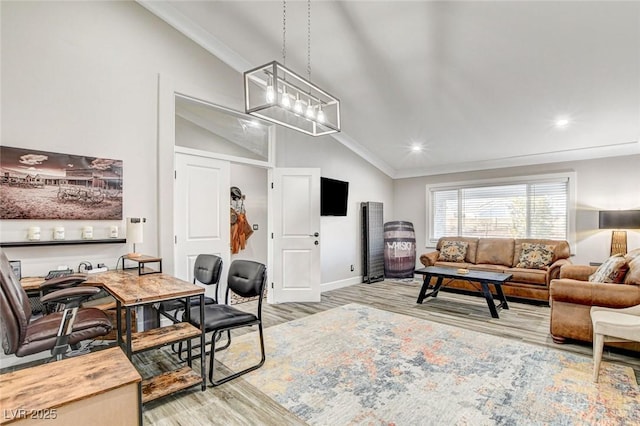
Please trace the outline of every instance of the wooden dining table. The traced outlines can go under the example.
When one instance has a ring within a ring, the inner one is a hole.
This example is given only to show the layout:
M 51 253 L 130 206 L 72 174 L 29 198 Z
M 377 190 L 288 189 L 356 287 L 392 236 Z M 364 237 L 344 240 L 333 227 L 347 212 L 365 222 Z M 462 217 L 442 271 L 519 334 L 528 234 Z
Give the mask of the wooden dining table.
M 204 306 L 204 288 L 164 273 L 138 275 L 135 270 L 115 270 L 91 275 L 83 285 L 93 285 L 102 287 L 116 299 L 117 342 L 130 359 L 137 353 L 159 348 L 186 340 L 188 353 L 187 366 L 144 380 L 142 384 L 141 403 L 145 403 L 200 383 L 202 390 L 206 389 L 205 356 L 200 357 L 200 375 L 192 369 L 191 340 L 199 337 L 201 347 L 205 347 L 205 334 L 203 328 L 198 328 L 185 321 L 167 326 L 134 332 L 132 322 L 132 312 L 135 308 L 176 299 L 183 299 L 186 307 L 185 316 L 190 314 L 191 297 L 196 296 L 200 297 L 200 306 Z M 204 324 L 204 311 L 200 308 L 201 324 Z M 121 314 L 124 309 L 124 328 Z

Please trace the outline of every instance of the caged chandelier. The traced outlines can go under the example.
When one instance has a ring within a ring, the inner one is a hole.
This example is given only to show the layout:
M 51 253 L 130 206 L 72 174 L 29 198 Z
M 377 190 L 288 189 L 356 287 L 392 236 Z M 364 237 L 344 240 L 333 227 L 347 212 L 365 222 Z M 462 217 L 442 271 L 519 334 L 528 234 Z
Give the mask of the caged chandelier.
M 249 114 L 304 133 L 313 136 L 320 136 L 340 131 L 340 101 L 330 94 L 311 83 L 311 61 L 310 57 L 311 35 L 311 2 L 308 0 L 307 5 L 308 30 L 307 35 L 307 80 L 286 68 L 286 0 L 283 0 L 283 43 L 282 48 L 283 64 L 273 61 L 244 73 L 245 111 Z

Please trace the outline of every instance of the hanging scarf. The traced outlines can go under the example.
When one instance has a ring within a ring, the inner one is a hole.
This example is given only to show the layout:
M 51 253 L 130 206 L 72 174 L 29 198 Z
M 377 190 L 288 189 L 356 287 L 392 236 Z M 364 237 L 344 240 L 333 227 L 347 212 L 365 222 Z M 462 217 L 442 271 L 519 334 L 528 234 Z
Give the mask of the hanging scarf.
M 231 225 L 231 250 L 232 254 L 237 254 L 240 250 L 244 250 L 246 246 L 247 239 L 252 235 L 253 231 L 252 227 L 248 222 L 245 213 L 236 213 L 237 220 Z

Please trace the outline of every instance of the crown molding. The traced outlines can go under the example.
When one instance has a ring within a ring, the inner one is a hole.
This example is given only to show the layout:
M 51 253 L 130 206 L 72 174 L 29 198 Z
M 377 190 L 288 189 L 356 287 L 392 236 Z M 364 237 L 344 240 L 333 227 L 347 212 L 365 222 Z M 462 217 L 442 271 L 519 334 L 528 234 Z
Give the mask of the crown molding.
M 422 168 L 406 169 L 398 171 L 391 177 L 395 179 L 410 178 L 445 174 L 512 167 L 575 161 L 640 154 L 640 141 L 632 141 L 623 143 L 598 146 L 589 148 L 569 149 L 537 154 L 507 157 L 496 159 L 455 164 L 448 164 Z
M 211 34 L 178 11 L 175 7 L 166 2 L 147 0 L 135 0 L 139 4 L 164 21 L 238 72 L 242 73 L 253 67 L 251 63 Z M 343 132 L 330 135 L 330 136 L 390 177 L 397 171 L 354 139 Z
M 342 132 L 329 135 L 369 163 L 391 178 L 393 178 L 397 171 L 385 161 L 381 159 L 369 150 L 347 134 Z
M 402 169 L 395 169 L 382 159 L 344 132 L 328 135 L 343 145 L 388 176 L 394 179 L 399 179 L 492 169 L 592 159 L 636 154 L 640 153 L 640 143 L 637 141 L 579 149 L 561 150 L 551 152 L 453 164 L 441 164 L 422 168 Z M 135 0 L 139 4 L 196 43 L 236 71 L 242 73 L 251 68 L 252 64 L 236 52 L 181 13 L 169 3 L 150 0 Z
M 253 66 L 249 62 L 237 53 L 190 19 L 185 16 L 174 7 L 167 2 L 148 0 L 136 0 L 136 2 L 196 43 L 238 72 L 242 73 Z

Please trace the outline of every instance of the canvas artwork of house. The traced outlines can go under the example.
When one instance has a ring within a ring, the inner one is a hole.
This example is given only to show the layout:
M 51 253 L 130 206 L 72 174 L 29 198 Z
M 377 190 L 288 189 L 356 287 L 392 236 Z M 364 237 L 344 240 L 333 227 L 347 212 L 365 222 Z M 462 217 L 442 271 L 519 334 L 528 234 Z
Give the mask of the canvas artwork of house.
M 95 220 L 122 219 L 122 161 L 118 160 L 90 157 L 1 146 L 0 151 L 0 219 L 56 219 L 61 220 L 90 219 Z

